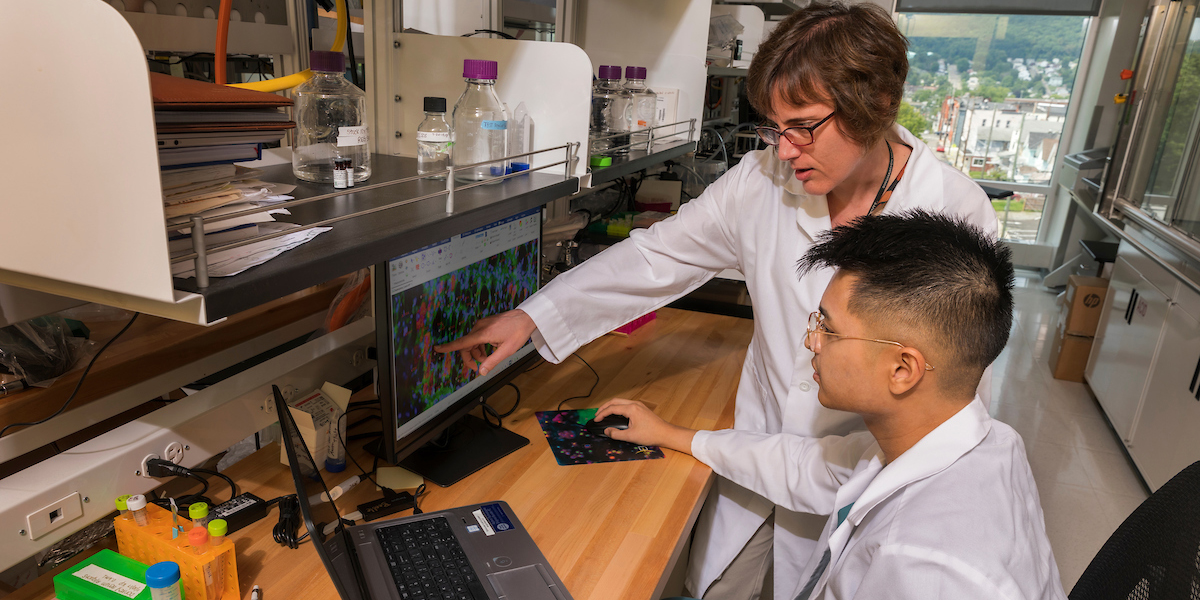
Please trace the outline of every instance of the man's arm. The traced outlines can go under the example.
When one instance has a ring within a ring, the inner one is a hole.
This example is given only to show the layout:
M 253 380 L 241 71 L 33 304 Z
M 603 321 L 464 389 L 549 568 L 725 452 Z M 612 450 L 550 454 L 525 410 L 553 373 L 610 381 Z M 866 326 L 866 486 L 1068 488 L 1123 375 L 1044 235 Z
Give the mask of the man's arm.
M 787 434 L 770 434 L 737 430 L 696 431 L 668 423 L 640 402 L 613 398 L 597 411 L 596 420 L 614 413 L 629 418 L 629 427 L 625 430 L 608 429 L 611 438 L 646 445 L 655 445 L 690 454 L 713 469 L 718 474 L 765 497 L 774 503 L 794 511 L 831 515 L 837 490 L 853 473 L 861 461 L 870 459 L 877 447 L 869 432 L 857 432 L 844 436 L 809 438 Z

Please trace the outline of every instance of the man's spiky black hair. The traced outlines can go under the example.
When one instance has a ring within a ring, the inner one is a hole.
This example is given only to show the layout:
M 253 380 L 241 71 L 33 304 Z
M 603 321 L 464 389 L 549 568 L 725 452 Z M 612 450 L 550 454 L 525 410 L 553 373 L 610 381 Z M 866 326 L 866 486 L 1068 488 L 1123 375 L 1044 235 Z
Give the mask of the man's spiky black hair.
M 876 323 L 887 323 L 923 332 L 932 342 L 937 343 L 962 370 L 949 385 L 977 385 L 979 374 L 996 359 L 1008 341 L 1012 321 L 1014 273 L 1009 248 L 960 218 L 918 210 L 892 215 L 866 216 L 823 233 L 798 263 L 801 274 L 820 266 L 832 267 L 857 276 L 847 306 L 857 317 Z

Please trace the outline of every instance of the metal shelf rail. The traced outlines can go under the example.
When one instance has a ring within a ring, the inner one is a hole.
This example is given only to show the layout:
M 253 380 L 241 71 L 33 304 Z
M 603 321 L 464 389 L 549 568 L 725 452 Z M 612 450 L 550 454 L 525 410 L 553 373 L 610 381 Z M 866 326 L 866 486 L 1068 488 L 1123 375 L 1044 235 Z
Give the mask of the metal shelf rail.
M 691 152 L 695 150 L 696 119 L 689 120 L 633 131 L 589 138 L 589 157 L 591 142 L 628 136 L 634 133 L 669 128 L 677 128 L 684 125 L 688 126 L 687 130 L 674 132 L 654 139 L 650 151 L 634 150 L 631 148 L 646 142 L 633 143 L 606 149 L 605 154 L 615 150 L 630 149 L 627 155 L 612 156 L 612 166 L 592 169 L 590 185 L 592 186 L 608 182 Z M 686 141 L 674 141 L 668 145 L 660 146 L 663 141 L 686 134 Z

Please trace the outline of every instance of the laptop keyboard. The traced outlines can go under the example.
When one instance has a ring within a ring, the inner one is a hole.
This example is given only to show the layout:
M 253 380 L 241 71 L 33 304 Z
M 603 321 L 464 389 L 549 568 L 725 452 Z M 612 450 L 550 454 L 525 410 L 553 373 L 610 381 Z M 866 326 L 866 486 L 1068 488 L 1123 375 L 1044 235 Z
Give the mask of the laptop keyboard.
M 445 517 L 436 517 L 377 529 L 376 533 L 391 569 L 401 600 L 487 600 L 487 595 Z

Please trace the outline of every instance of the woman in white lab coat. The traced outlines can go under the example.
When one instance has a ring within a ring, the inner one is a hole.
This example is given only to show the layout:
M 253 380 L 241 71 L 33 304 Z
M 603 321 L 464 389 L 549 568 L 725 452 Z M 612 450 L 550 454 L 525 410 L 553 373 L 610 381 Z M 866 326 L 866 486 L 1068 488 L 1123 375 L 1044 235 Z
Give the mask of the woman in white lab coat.
M 751 104 L 771 122 L 757 131 L 774 148 L 753 152 L 671 218 L 642 231 L 560 276 L 513 311 L 480 320 L 469 335 L 440 347 L 439 351 L 458 351 L 483 374 L 532 338 L 542 356 L 556 363 L 604 333 L 688 294 L 726 268 L 742 272 L 753 303 L 755 331 L 744 363 L 736 399 L 734 429 L 817 437 L 864 429 L 857 416 L 822 408 L 812 378 L 811 353 L 803 347 L 806 315 L 815 310 L 833 272 L 817 269 L 797 279 L 795 265 L 819 233 L 864 215 L 918 208 L 960 215 L 993 236 L 997 220 L 985 193 L 965 175 L 938 160 L 926 145 L 895 123 L 907 73 L 907 42 L 885 11 L 870 3 L 850 5 L 817 1 L 791 15 L 761 44 L 749 70 L 747 89 Z M 797 572 L 816 544 L 827 518 L 789 510 L 719 477 L 697 521 L 686 585 L 690 595 L 707 599 L 757 598 L 770 565 L 775 589 L 794 590 L 801 574 Z M 990 377 L 985 376 L 980 393 L 987 402 Z

